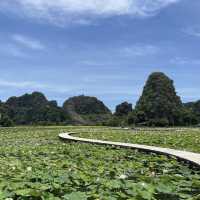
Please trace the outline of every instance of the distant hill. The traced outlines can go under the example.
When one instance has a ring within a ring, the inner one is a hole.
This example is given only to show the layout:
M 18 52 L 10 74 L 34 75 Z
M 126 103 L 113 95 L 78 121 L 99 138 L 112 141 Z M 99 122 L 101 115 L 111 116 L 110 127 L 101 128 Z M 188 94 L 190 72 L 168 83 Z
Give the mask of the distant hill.
M 131 104 L 127 102 L 124 102 L 116 106 L 116 108 L 115 115 L 118 116 L 126 116 L 127 115 L 133 111 L 133 107 L 132 104 Z
M 63 110 L 59 107 L 57 106 L 57 102 L 55 101 L 48 101 L 44 95 L 45 94 L 43 94 L 39 92 L 34 92 L 31 94 L 26 94 L 19 97 L 13 97 L 9 98 L 5 104 L 7 111 L 8 116 L 12 119 L 15 124 L 19 124 L 23 125 L 30 124 L 55 124 L 66 121 L 66 117 Z
M 104 103 L 95 97 L 85 96 L 84 95 L 72 97 L 65 101 L 62 107 L 58 106 L 56 101 L 49 101 L 42 92 L 34 92 L 31 94 L 27 94 L 17 97 L 11 97 L 5 102 L 0 102 L 0 126 L 25 125 L 96 125 L 119 126 L 191 126 L 200 124 L 200 100 L 195 102 L 191 102 L 183 104 L 180 97 L 177 95 L 173 80 L 172 80 L 162 72 L 154 72 L 149 76 L 144 88 L 141 96 L 134 107 L 129 102 L 124 102 L 116 106 L 116 110 L 113 115 Z
M 95 97 L 91 97 L 82 95 L 80 96 L 78 96 L 67 99 L 63 105 L 63 109 L 67 115 L 69 115 L 71 119 L 74 124 L 80 124 L 87 125 L 100 124 L 106 122 L 111 116 L 111 111 L 105 106 L 103 102 L 99 100 Z
M 177 95 L 173 81 L 167 76 L 163 73 L 159 72 L 154 72 L 149 76 L 147 81 L 144 87 L 142 95 L 137 103 L 135 108 L 136 112 L 136 123 L 139 124 L 145 124 L 148 126 L 167 126 L 182 125 L 182 118 L 181 114 L 182 110 L 182 105 L 181 98 Z
M 193 115 L 193 119 L 194 117 L 198 124 L 199 122 L 200 124 L 200 100 L 199 100 L 195 102 L 189 102 L 184 104 L 184 107 L 191 112 L 190 115 Z
M 0 101 L 0 126 L 6 126 L 12 123 L 16 125 L 57 125 L 61 124 L 88 125 L 100 125 L 106 122 L 112 115 L 110 110 L 105 106 L 103 102 L 94 97 L 83 96 L 79 96 L 70 98 L 64 103 L 63 107 L 59 107 L 56 101 L 48 101 L 44 94 L 40 92 L 34 92 L 31 94 L 25 94 L 21 96 L 17 97 L 11 97 L 4 103 Z

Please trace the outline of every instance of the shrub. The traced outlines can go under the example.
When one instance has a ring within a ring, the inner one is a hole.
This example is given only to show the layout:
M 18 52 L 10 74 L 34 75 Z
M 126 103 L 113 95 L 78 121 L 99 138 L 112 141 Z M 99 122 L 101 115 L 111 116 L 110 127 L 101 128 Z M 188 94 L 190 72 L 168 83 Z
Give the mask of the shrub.
M 0 126 L 5 127 L 9 127 L 13 126 L 13 121 L 6 115 L 1 115 L 0 120 Z

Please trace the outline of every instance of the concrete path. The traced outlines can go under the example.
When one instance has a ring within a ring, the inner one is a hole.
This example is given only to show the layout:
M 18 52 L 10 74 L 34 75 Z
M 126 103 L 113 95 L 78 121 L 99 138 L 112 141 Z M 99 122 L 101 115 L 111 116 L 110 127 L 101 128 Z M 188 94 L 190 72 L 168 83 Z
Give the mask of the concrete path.
M 163 148 L 151 146 L 142 145 L 127 143 L 115 142 L 107 141 L 103 141 L 99 140 L 82 138 L 70 136 L 73 134 L 76 134 L 74 133 L 62 133 L 58 135 L 60 136 L 59 137 L 64 140 L 79 142 L 96 144 L 99 145 L 108 145 L 120 147 L 125 148 L 129 148 L 141 150 L 143 151 L 156 153 L 165 155 L 169 156 L 173 156 L 179 159 L 195 165 L 199 167 L 200 167 L 200 154 L 196 153 L 189 152 L 185 151 L 176 150 L 167 148 Z

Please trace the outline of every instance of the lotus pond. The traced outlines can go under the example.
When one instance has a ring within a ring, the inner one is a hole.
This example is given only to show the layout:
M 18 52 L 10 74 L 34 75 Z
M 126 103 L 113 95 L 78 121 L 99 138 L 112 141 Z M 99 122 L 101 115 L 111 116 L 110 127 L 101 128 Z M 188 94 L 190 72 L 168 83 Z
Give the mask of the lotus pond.
M 65 143 L 58 139 L 58 134 L 62 132 L 69 131 L 82 132 L 87 136 L 92 133 L 97 137 L 110 139 L 110 137 L 117 140 L 121 140 L 122 133 L 127 137 L 128 132 L 119 131 L 107 128 L 85 127 L 20 127 L 14 128 L 0 129 L 0 199 L 13 200 L 116 200 L 182 200 L 180 199 L 196 200 L 200 199 L 200 170 L 179 162 L 174 158 L 168 158 L 164 156 L 152 154 L 147 154 L 132 150 L 98 146 L 89 144 Z M 189 144 L 185 148 L 192 148 Z
M 175 149 L 185 150 L 200 153 L 200 129 L 198 128 L 182 128 L 174 129 L 176 128 L 162 129 L 151 129 L 147 128 L 131 130 L 127 130 L 111 128 L 99 128 L 95 127 L 97 128 L 84 128 L 75 130 L 76 133 L 78 133 L 77 136 L 82 137 L 96 139 L 113 141 L 117 141 L 131 143 L 143 144 L 147 145 L 163 147 L 167 147 Z

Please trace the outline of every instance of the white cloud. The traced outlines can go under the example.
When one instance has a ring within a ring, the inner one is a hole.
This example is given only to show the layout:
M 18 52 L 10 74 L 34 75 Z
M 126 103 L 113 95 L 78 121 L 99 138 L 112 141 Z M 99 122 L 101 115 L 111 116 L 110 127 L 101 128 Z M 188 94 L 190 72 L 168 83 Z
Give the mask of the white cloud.
M 191 36 L 200 37 L 200 27 L 199 26 L 195 26 L 193 27 L 189 27 L 185 29 L 183 29 L 183 33 L 184 32 L 189 35 Z
M 174 64 L 183 65 L 200 65 L 200 59 L 192 59 L 185 57 L 174 57 L 176 58 L 172 58 L 170 61 L 170 63 Z
M 10 80 L 0 79 L 0 88 L 6 88 L 28 90 L 41 90 L 47 92 L 53 92 L 57 94 L 75 94 L 79 95 L 81 94 L 102 95 L 106 95 L 110 94 L 115 95 L 123 94 L 130 95 L 137 95 L 140 93 L 139 88 L 139 86 L 133 85 L 135 86 L 127 85 L 118 85 L 112 86 L 105 88 L 104 85 L 92 84 L 89 82 L 85 82 L 84 80 L 81 84 L 71 85 L 69 86 L 56 84 L 52 85 L 53 84 L 47 84 L 39 82 L 31 81 L 14 81 Z
M 20 82 L 12 81 L 0 80 L 0 86 L 3 87 L 12 87 L 20 89 L 28 88 L 35 89 L 33 88 L 40 89 L 48 88 L 48 86 L 46 85 L 34 82 L 25 81 L 23 82 L 24 81 Z
M 34 82 L 28 81 L 22 81 L 20 82 L 16 81 L 12 81 L 0 80 L 0 87 L 5 87 L 21 89 L 30 89 L 35 90 L 42 89 L 46 90 L 55 91 L 57 92 L 58 91 L 61 92 L 68 91 L 67 89 L 63 89 L 58 86 L 54 86 L 46 84 Z M 60 88 L 60 91 L 59 90 Z
M 100 74 L 94 74 L 90 75 L 83 77 L 83 82 L 88 83 L 95 83 L 99 81 L 103 82 L 102 81 L 105 83 L 105 82 L 116 81 L 129 80 L 133 80 L 133 77 L 129 76 L 126 74 L 102 74 L 104 75 Z
M 18 44 L 31 49 L 34 50 L 41 50 L 45 49 L 45 46 L 39 41 L 35 39 L 22 35 L 18 34 L 14 34 L 13 36 L 12 34 L 12 39 Z
M 2 45 L 3 48 L 0 49 L 0 52 L 3 54 L 9 55 L 10 57 L 10 55 L 18 58 L 27 58 L 28 56 L 24 51 L 15 45 L 11 44 L 6 44 L 8 45 Z
M 45 47 L 40 41 L 23 35 L 18 34 L 14 34 L 9 36 L 9 41 L 5 40 L 2 40 L 0 50 L 0 52 L 2 55 L 11 56 L 18 58 L 29 58 L 33 55 L 29 53 L 28 52 L 27 50 L 41 51 L 45 49 Z
M 86 24 L 95 17 L 106 17 L 120 15 L 128 15 L 140 17 L 145 17 L 152 16 L 158 13 L 162 9 L 181 0 L 1 0 L 0 5 L 1 11 L 12 11 L 20 15 L 28 16 L 29 17 L 47 21 L 61 25 L 62 23 L 71 22 Z
M 153 55 L 159 52 L 159 48 L 157 46 L 151 45 L 133 45 L 135 46 L 131 46 L 125 47 L 120 50 L 120 54 L 122 55 L 129 56 L 140 56 Z
M 68 87 L 60 85 L 55 85 L 42 83 L 38 82 L 30 81 L 18 81 L 6 80 L 0 79 L 0 87 L 10 88 L 23 89 L 39 90 L 52 91 L 50 92 L 65 93 L 70 92 L 70 91 L 78 89 L 81 86 L 72 86 Z

